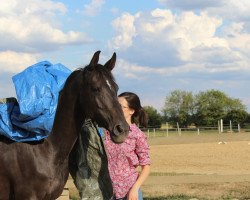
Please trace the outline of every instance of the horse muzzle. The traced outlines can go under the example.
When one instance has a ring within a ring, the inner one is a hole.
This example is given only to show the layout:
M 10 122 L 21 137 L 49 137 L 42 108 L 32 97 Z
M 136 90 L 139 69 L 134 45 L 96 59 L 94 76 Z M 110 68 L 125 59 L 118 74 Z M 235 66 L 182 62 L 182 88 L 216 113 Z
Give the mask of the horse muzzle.
M 112 140 L 116 143 L 120 143 L 124 142 L 129 132 L 129 126 L 128 124 L 124 125 L 123 125 L 117 124 L 119 125 L 115 125 L 113 130 L 111 134 L 111 136 Z

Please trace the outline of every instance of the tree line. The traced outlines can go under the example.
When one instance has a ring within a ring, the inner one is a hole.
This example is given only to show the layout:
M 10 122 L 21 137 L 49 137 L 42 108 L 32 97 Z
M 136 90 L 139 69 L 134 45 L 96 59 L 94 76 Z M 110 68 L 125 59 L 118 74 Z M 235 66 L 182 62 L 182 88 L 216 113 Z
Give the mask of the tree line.
M 218 126 L 218 120 L 222 119 L 228 125 L 230 121 L 234 124 L 235 123 L 243 125 L 250 122 L 250 115 L 247 111 L 247 107 L 242 102 L 240 99 L 230 97 L 223 92 L 217 90 L 211 89 L 213 90 L 202 91 L 196 94 L 189 91 L 180 90 L 176 90 L 172 91 L 166 96 L 164 106 L 161 111 L 163 113 L 159 113 L 154 107 L 150 106 L 145 106 L 144 108 L 148 115 L 149 120 L 147 125 L 150 127 L 160 127 L 162 123 L 168 123 L 174 126 L 178 122 L 181 127 L 187 127 L 191 125 L 200 126 Z

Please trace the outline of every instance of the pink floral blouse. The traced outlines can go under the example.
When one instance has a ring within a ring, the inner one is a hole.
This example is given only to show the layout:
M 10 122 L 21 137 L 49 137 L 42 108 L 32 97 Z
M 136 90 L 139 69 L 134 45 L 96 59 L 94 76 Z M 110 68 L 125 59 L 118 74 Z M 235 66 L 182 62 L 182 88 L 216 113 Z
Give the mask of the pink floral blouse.
M 116 144 L 112 141 L 108 132 L 106 132 L 105 146 L 108 158 L 108 166 L 110 175 L 112 182 L 114 193 L 116 198 L 122 198 L 126 196 L 130 189 L 136 181 L 139 175 L 136 169 L 137 166 L 150 165 L 149 150 L 149 146 L 147 142 L 147 139 L 144 133 L 133 123 L 130 127 L 130 131 L 124 143 Z

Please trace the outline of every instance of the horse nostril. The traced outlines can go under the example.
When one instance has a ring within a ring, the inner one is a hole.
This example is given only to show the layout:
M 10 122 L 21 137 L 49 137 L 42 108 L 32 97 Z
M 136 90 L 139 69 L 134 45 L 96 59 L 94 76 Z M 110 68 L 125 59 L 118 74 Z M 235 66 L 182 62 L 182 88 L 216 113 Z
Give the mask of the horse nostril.
M 125 141 L 127 134 L 128 136 L 129 130 L 129 126 L 127 126 L 124 124 L 125 125 L 117 124 L 119 125 L 115 125 L 113 129 L 113 131 L 111 135 L 112 140 L 116 143 L 121 143 Z
M 124 131 L 123 127 L 121 125 L 117 125 L 116 124 L 114 133 L 117 135 L 123 133 Z

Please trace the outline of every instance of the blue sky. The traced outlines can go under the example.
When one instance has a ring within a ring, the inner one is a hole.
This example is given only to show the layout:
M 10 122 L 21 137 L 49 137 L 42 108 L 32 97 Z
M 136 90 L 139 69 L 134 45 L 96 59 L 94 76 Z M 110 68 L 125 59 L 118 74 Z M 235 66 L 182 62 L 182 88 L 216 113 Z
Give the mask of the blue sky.
M 47 60 L 55 64 L 60 62 L 72 70 L 89 63 L 94 51 L 101 50 L 100 62 L 103 63 L 110 58 L 113 52 L 117 52 L 117 63 L 113 73 L 120 88 L 119 92 L 132 91 L 140 96 L 143 105 L 151 105 L 159 110 L 163 109 L 165 97 L 172 91 L 178 89 L 196 93 L 210 89 L 216 89 L 224 92 L 230 97 L 240 99 L 250 111 L 250 1 L 246 0 L 154 0 L 139 0 L 135 1 L 129 0 L 94 0 L 90 1 L 70 0 L 53 1 L 49 0 L 10 0 L 1 2 L 0 13 L 0 98 L 16 96 L 11 77 L 29 66 L 43 60 Z

